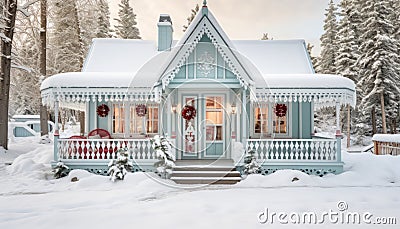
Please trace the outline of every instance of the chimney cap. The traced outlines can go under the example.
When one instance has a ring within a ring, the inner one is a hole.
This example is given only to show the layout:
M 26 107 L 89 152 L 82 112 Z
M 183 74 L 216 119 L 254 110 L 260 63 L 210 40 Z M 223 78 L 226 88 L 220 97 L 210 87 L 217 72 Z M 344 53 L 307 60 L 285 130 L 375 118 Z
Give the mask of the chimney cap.
M 172 21 L 170 15 L 166 14 L 161 14 L 160 13 L 159 22 L 167 22 L 171 23 L 172 26 Z

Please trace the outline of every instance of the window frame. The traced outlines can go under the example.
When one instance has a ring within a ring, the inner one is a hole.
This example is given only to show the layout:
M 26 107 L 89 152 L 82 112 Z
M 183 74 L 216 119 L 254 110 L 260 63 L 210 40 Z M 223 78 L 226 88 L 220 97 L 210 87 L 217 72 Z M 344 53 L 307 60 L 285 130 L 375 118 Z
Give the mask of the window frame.
M 292 121 L 292 103 L 286 102 L 283 102 L 279 104 L 286 104 L 287 108 L 286 121 L 287 125 L 287 129 L 286 133 L 282 134 L 283 133 L 274 133 L 274 127 L 273 123 L 274 119 L 273 109 L 276 104 L 278 104 L 279 103 L 256 103 L 251 105 L 251 129 L 251 137 L 254 138 L 291 138 L 292 136 L 291 119 Z M 268 132 L 266 133 L 260 132 L 262 133 L 256 133 L 255 130 L 256 119 L 255 118 L 256 109 L 259 108 L 263 108 L 265 107 L 269 108 L 268 109 Z
M 111 135 L 115 138 L 125 137 L 134 138 L 143 138 L 146 136 L 154 136 L 159 134 L 160 128 L 160 109 L 159 104 L 145 104 L 148 110 L 149 107 L 157 109 L 157 113 L 158 119 L 156 120 L 152 117 L 152 122 L 157 122 L 157 133 L 147 133 L 147 123 L 148 121 L 149 109 L 144 117 L 140 117 L 136 115 L 136 107 L 139 103 L 114 102 L 110 104 L 112 108 L 109 117 L 109 126 L 111 131 Z M 124 106 L 124 115 L 125 115 L 124 119 L 125 123 L 124 127 L 125 131 L 124 133 L 114 133 L 114 105 Z M 134 124 L 141 121 L 142 123 L 142 133 L 131 132 L 131 124 L 132 120 L 134 120 Z M 135 112 L 134 119 L 131 116 L 131 108 Z

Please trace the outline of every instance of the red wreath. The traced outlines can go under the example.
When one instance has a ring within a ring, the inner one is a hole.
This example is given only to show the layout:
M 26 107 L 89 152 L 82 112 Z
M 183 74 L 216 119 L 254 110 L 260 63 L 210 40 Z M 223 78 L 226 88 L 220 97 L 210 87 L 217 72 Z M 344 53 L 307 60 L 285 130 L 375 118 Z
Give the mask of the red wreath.
M 102 104 L 98 106 L 97 109 L 97 115 L 101 117 L 106 117 L 108 114 L 110 110 L 108 106 L 106 104 Z
M 182 109 L 182 116 L 185 120 L 189 120 L 193 119 L 196 115 L 196 110 L 193 106 L 187 105 Z
M 143 104 L 139 104 L 141 105 L 137 105 L 135 109 L 136 111 L 137 116 L 142 117 L 144 117 L 146 115 L 147 111 L 147 109 L 145 105 Z
M 287 110 L 287 106 L 284 104 L 276 104 L 274 111 L 276 116 L 278 117 L 282 117 L 286 116 Z

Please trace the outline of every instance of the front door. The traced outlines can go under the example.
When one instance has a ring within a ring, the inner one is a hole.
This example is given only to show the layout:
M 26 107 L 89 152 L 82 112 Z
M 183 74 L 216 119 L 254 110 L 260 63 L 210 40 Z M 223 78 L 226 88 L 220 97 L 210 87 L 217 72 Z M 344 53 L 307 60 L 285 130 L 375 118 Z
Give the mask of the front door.
M 193 119 L 183 118 L 182 116 L 182 135 L 183 139 L 182 144 L 182 159 L 212 159 L 225 158 L 226 154 L 226 133 L 227 113 L 225 107 L 225 95 L 219 94 L 199 94 L 194 96 L 189 96 L 185 95 L 182 97 L 183 101 L 183 109 L 188 106 L 193 107 L 196 111 L 196 115 Z

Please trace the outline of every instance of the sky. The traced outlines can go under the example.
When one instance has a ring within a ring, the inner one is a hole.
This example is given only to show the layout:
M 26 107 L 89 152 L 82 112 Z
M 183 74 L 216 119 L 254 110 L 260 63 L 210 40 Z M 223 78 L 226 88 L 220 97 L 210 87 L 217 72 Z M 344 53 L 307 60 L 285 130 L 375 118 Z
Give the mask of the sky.
M 276 40 L 295 39 L 304 39 L 314 45 L 313 55 L 317 55 L 320 51 L 320 43 L 319 39 L 323 32 L 323 23 L 325 11 L 329 0 L 208 0 L 208 7 L 213 13 L 225 31 L 232 40 L 248 40 L 261 39 L 263 33 L 267 33 Z M 129 0 L 137 17 L 138 27 L 140 31 L 142 38 L 146 40 L 157 40 L 157 22 L 160 14 L 170 14 L 174 29 L 174 39 L 179 40 L 183 34 L 183 27 L 187 22 L 187 18 L 196 4 L 202 5 L 203 0 Z M 111 18 L 117 17 L 118 7 L 119 0 L 108 0 L 110 5 L 111 13 Z

